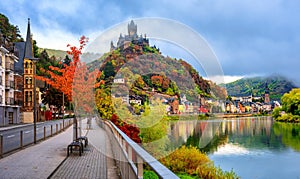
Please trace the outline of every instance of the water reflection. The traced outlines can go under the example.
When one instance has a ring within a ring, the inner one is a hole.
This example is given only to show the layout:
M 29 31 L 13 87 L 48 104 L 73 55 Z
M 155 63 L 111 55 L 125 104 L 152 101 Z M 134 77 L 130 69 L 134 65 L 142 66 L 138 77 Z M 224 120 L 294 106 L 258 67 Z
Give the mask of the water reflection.
M 267 148 L 271 150 L 281 150 L 289 146 L 296 150 L 300 151 L 300 125 L 278 123 L 274 124 L 273 120 L 269 117 L 262 117 L 260 118 L 248 118 L 227 120 L 193 121 L 185 121 L 171 122 L 169 135 L 172 140 L 174 146 L 178 146 L 182 144 L 195 146 L 201 150 L 208 153 L 212 153 L 216 151 L 218 147 L 227 143 L 238 144 L 242 147 L 258 149 L 262 149 Z
M 300 124 L 290 124 L 274 122 L 271 117 L 255 117 L 253 118 L 246 118 L 226 120 L 194 121 L 178 121 L 170 123 L 169 138 L 173 149 L 182 145 L 190 145 L 195 146 L 200 150 L 208 153 L 211 159 L 214 160 L 215 164 L 226 170 L 234 169 L 243 178 L 273 178 L 300 177 L 300 173 L 298 170 L 298 163 L 300 160 Z M 260 172 L 256 175 L 252 174 L 254 169 Z M 280 166 L 280 170 L 273 171 Z

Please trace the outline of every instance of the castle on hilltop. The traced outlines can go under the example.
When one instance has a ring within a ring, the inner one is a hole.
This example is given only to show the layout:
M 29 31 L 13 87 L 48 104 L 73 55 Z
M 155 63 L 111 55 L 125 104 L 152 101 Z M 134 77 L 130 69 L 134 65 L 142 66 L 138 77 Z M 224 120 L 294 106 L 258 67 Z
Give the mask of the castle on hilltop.
M 123 50 L 129 47 L 131 44 L 141 46 L 139 47 L 149 46 L 149 39 L 146 38 L 146 34 L 145 33 L 144 38 L 142 35 L 138 36 L 137 33 L 137 25 L 131 19 L 131 21 L 128 25 L 128 35 L 123 36 L 120 32 L 120 34 L 119 39 L 117 43 L 117 46 L 114 46 L 113 41 L 111 41 L 111 46 L 110 51 L 117 50 L 115 49 L 119 48 L 122 50 Z

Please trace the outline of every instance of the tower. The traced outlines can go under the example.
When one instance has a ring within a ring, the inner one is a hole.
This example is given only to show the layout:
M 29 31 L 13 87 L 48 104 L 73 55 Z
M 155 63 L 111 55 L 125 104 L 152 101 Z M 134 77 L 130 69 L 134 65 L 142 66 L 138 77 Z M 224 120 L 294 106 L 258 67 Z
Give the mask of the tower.
M 270 103 L 269 92 L 268 83 L 266 83 L 265 88 L 265 94 L 264 99 L 264 103 L 269 104 Z
M 33 122 L 34 110 L 34 74 L 35 64 L 33 61 L 34 57 L 33 52 L 33 46 L 31 33 L 30 26 L 30 20 L 28 17 L 28 23 L 26 39 L 24 53 L 24 57 L 23 66 L 24 70 L 23 77 L 23 111 L 24 109 L 23 116 L 23 122 L 25 122 L 29 123 Z M 37 96 L 37 102 L 38 100 L 38 94 Z
M 129 25 L 128 23 L 128 32 L 129 36 L 136 36 L 137 34 L 137 25 L 135 24 L 134 23 L 132 19 Z

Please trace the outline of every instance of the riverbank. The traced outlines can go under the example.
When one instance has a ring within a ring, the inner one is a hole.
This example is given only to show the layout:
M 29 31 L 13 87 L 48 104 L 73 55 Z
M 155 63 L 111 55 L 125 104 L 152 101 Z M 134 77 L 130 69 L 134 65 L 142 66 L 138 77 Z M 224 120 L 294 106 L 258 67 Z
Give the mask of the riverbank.
M 214 116 L 212 117 L 223 118 L 233 118 L 246 117 L 250 117 L 263 116 L 267 116 L 267 115 L 256 113 L 220 113 L 216 114 L 211 114 Z
M 215 113 L 211 114 L 205 113 L 207 114 L 190 114 L 172 115 L 164 116 L 164 119 L 167 120 L 175 121 L 178 120 L 194 120 L 196 119 L 201 120 L 205 120 L 217 118 L 220 119 L 220 118 L 227 119 L 246 117 L 252 117 L 267 116 L 271 116 L 271 114 L 250 113 Z

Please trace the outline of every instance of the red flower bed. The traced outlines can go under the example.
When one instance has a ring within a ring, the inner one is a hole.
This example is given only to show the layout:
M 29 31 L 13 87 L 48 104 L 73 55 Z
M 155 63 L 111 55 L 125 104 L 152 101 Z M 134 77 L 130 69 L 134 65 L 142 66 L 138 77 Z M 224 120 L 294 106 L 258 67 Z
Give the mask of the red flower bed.
M 127 124 L 126 122 L 122 121 L 120 121 L 118 116 L 115 114 L 113 114 L 111 118 L 111 121 L 122 131 L 129 137 L 134 141 L 137 143 L 141 143 L 141 140 L 139 136 L 140 131 L 139 128 L 131 124 Z

